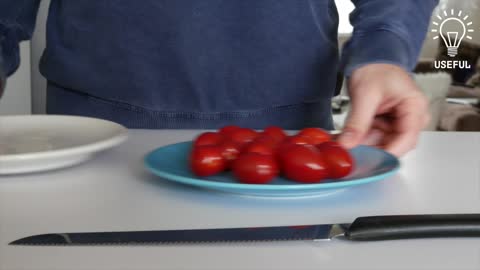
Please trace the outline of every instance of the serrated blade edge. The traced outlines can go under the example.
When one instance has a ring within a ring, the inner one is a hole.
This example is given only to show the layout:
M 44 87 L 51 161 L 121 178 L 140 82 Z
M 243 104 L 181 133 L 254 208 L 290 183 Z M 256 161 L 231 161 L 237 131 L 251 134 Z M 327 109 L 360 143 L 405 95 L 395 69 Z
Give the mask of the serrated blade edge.
M 146 246 L 150 245 L 181 244 L 207 244 L 222 243 L 280 241 L 299 241 L 329 239 L 337 235 L 342 235 L 349 224 L 339 224 L 335 225 L 311 225 L 249 228 L 231 228 L 172 230 L 144 231 L 102 232 L 68 233 L 59 233 L 35 235 L 27 237 L 11 242 L 10 245 L 53 246 L 78 246 L 93 245 L 97 246 L 114 245 L 139 245 Z

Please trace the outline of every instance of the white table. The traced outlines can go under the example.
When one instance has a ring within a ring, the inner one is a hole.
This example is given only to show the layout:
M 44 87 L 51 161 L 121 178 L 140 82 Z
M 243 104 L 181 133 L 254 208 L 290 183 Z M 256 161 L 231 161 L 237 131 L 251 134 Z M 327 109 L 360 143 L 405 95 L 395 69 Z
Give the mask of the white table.
M 356 216 L 390 214 L 450 213 L 480 213 L 480 133 L 424 133 L 416 151 L 404 157 L 402 170 L 391 180 L 354 188 L 331 197 L 311 199 L 257 199 L 203 191 L 168 183 L 149 174 L 142 166 L 142 159 L 145 153 L 158 146 L 190 139 L 195 133 L 188 131 L 145 131 L 135 130 L 124 145 L 100 155 L 88 162 L 73 168 L 46 173 L 0 178 L 0 270 L 27 269 L 284 269 L 480 269 L 480 239 L 452 239 L 406 240 L 363 243 L 336 240 L 321 242 L 291 242 L 193 245 L 182 246 L 118 247 L 30 247 L 8 246 L 9 242 L 28 235 L 55 232 L 164 229 L 308 224 L 352 221 Z

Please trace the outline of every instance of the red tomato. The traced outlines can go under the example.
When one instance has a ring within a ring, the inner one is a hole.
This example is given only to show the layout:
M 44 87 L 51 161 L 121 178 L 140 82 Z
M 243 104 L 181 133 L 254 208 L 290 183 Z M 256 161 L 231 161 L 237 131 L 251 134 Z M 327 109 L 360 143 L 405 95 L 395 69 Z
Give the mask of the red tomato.
M 316 145 L 331 140 L 331 136 L 325 130 L 318 128 L 306 128 L 301 130 L 298 134 L 298 135 L 303 136 L 310 138 L 311 144 Z
M 291 136 L 276 146 L 275 151 L 277 157 L 281 162 L 282 156 L 285 152 L 286 154 L 286 150 L 291 147 L 297 145 L 307 145 L 311 146 L 309 143 L 308 138 L 293 136 Z
M 285 153 L 287 148 L 292 147 L 290 146 L 296 145 L 291 143 L 286 140 L 276 146 L 275 151 L 275 155 L 280 165 L 281 163 L 283 153 Z M 281 170 L 283 169 L 281 168 L 280 168 Z
M 272 137 L 268 135 L 264 134 L 260 134 L 259 136 L 255 138 L 253 142 L 258 143 L 264 144 L 275 147 L 276 146 L 280 143 L 282 143 Z
M 254 140 L 258 135 L 258 133 L 254 130 L 247 128 L 240 128 L 240 129 L 233 131 L 230 138 L 232 139 L 230 140 L 243 144 L 248 143 Z
M 297 135 L 291 136 L 286 139 L 287 142 L 291 144 L 304 145 L 313 144 L 312 141 L 313 140 L 309 137 L 298 134 Z
M 319 182 L 327 177 L 327 166 L 320 153 L 315 147 L 307 145 L 293 145 L 289 147 L 286 147 L 280 155 L 282 170 L 286 177 L 292 180 L 303 183 L 315 183 Z
M 262 134 L 270 136 L 272 138 L 278 143 L 284 140 L 287 136 L 287 134 L 279 127 L 274 126 L 270 126 L 270 127 L 265 128 Z
M 353 169 L 354 163 L 353 159 L 349 152 L 336 142 L 332 142 L 323 143 L 317 146 L 323 158 L 327 164 L 329 178 L 338 179 L 346 176 L 351 173 Z
M 195 139 L 194 143 L 194 147 L 209 145 L 218 145 L 223 140 L 223 136 L 218 133 L 214 132 L 206 132 L 201 134 Z
M 237 126 L 229 125 L 231 126 L 225 126 L 220 129 L 219 130 L 218 132 L 225 137 L 230 138 L 233 132 L 241 128 Z
M 233 164 L 233 172 L 235 176 L 240 182 L 248 184 L 264 184 L 269 182 L 278 175 L 279 171 L 278 165 L 275 160 L 273 156 L 266 155 L 262 155 L 257 153 L 245 153 L 240 155 L 237 160 Z
M 223 158 L 228 162 L 227 166 L 230 167 L 231 163 L 238 157 L 241 151 L 241 145 L 235 142 L 229 140 L 225 140 L 219 145 L 222 150 L 222 154 Z
M 255 140 L 247 145 L 246 146 L 244 150 L 241 152 L 250 153 L 256 153 L 266 155 L 273 155 L 275 152 L 275 145 L 272 141 L 264 142 Z
M 190 166 L 193 173 L 198 176 L 203 177 L 213 175 L 221 172 L 226 169 L 226 161 L 222 155 L 222 149 L 218 146 L 210 145 L 201 146 L 195 147 L 191 153 L 190 160 Z

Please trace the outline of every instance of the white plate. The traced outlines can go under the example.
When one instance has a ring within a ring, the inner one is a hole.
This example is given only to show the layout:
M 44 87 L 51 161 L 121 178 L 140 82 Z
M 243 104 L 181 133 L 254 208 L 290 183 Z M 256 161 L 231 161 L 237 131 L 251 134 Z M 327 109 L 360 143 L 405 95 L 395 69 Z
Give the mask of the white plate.
M 0 116 L 0 174 L 9 174 L 28 173 L 61 168 L 74 165 L 87 160 L 95 153 L 115 146 L 123 142 L 127 137 L 127 129 L 119 124 L 104 120 L 84 117 L 51 115 L 23 115 L 21 116 Z

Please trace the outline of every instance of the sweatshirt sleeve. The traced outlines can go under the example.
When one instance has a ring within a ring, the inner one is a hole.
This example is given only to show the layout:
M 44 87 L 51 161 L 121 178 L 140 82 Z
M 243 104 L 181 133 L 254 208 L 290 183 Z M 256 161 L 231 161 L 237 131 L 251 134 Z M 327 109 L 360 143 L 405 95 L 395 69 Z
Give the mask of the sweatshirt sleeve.
M 341 62 L 341 68 L 345 76 L 350 76 L 353 71 L 358 68 L 367 64 L 376 63 L 388 63 L 398 65 L 409 71 L 411 71 L 415 66 L 427 32 L 432 12 L 438 3 L 438 0 L 352 0 L 355 6 L 355 10 L 350 14 L 350 21 L 354 28 L 351 39 L 346 43 L 342 51 Z
M 30 39 L 32 35 L 35 23 L 40 0 L 0 0 L 0 93 L 5 84 L 5 78 L 13 73 L 18 68 L 20 60 L 19 57 L 19 42 L 21 41 Z

